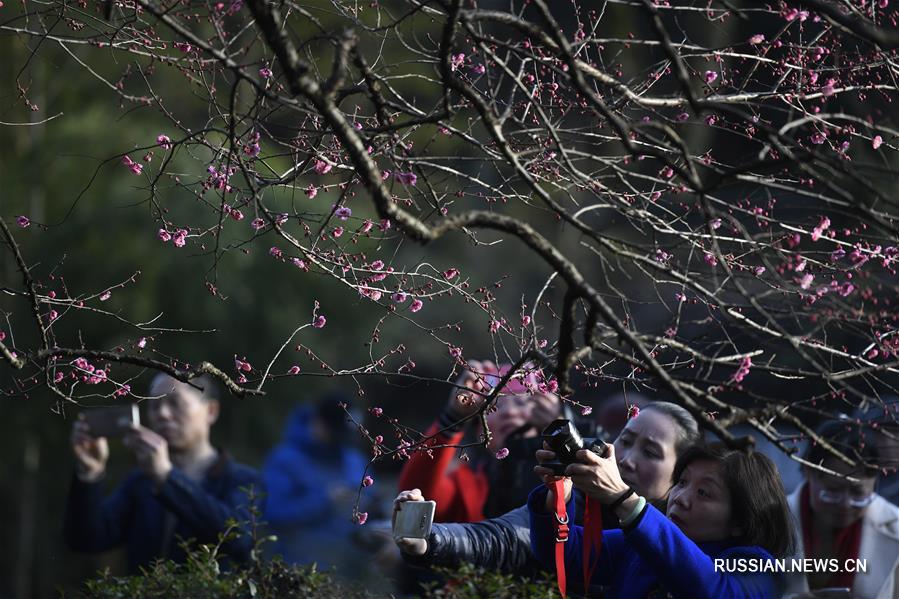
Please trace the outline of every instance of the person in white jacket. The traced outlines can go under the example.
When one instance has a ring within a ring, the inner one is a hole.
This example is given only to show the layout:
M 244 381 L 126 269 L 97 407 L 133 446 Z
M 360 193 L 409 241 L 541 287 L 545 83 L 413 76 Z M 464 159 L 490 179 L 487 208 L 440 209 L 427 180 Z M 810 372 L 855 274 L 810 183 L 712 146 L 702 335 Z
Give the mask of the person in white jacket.
M 841 597 L 857 599 L 899 599 L 899 508 L 874 492 L 877 479 L 877 471 L 848 466 L 832 457 L 819 445 L 811 445 L 804 458 L 842 476 L 831 475 L 809 467 L 804 467 L 804 482 L 787 499 L 797 527 L 797 560 L 812 558 L 820 561 L 804 563 L 806 567 L 787 570 L 784 597 Z M 878 453 L 875 443 L 866 443 L 856 424 L 849 420 L 827 422 L 818 433 L 846 455 L 854 456 L 868 464 L 878 464 Z

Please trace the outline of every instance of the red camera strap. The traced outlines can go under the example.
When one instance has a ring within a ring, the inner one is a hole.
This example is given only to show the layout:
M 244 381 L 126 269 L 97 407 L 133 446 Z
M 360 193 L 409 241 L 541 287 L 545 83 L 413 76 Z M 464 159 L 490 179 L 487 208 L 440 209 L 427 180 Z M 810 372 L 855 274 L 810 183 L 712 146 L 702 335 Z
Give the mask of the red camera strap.
M 562 597 L 566 597 L 566 578 L 564 558 L 564 545 L 568 538 L 569 529 L 564 494 L 564 482 L 561 478 L 553 482 L 550 488 L 550 492 L 554 494 L 554 500 L 555 508 L 554 513 L 556 522 L 555 551 L 555 561 L 557 576 L 557 583 Z
M 588 497 L 586 501 L 583 535 L 584 592 L 586 596 L 592 576 L 598 561 L 602 543 L 602 505 L 598 500 Z M 566 511 L 563 479 L 558 479 L 551 484 L 550 491 L 554 497 L 554 513 L 556 524 L 555 562 L 557 575 L 557 583 L 562 597 L 566 597 L 566 589 L 567 583 L 564 559 L 564 545 L 569 535 L 569 518 Z M 594 560 L 592 555 L 594 546 L 596 549 Z
M 584 595 L 588 595 L 589 584 L 599 560 L 602 543 L 603 524 L 602 519 L 602 505 L 598 499 L 587 496 L 586 500 L 582 541 L 584 574 Z M 591 557 L 592 550 L 595 546 L 595 558 Z

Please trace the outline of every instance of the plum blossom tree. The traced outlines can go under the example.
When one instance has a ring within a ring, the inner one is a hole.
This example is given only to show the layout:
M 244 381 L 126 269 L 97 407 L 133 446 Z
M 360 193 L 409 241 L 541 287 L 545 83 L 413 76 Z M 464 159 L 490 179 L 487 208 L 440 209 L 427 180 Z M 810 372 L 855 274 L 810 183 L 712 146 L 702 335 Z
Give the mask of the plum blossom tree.
M 0 30 L 30 48 L 16 81 L 19 102 L 40 114 L 23 73 L 52 46 L 78 76 L 92 79 L 99 93 L 118 94 L 122 106 L 153 110 L 167 125 L 148 137 L 116 132 L 129 150 L 110 154 L 101 169 L 123 169 L 139 183 L 147 215 L 144 235 L 157 237 L 158 252 L 197 251 L 207 263 L 206 288 L 218 298 L 230 255 L 257 247 L 283 266 L 282 285 L 317 274 L 316 284 L 336 286 L 377 317 L 367 364 L 328 364 L 327 375 L 418 379 L 415 362 L 425 352 L 443 357 L 448 382 L 467 364 L 465 335 L 490 338 L 494 359 L 515 365 L 489 393 L 479 415 L 490 409 L 503 382 L 536 373 L 534 387 L 556 391 L 585 413 L 590 411 L 589 389 L 609 380 L 637 389 L 663 390 L 729 444 L 746 445 L 726 428 L 744 422 L 789 453 L 798 437 L 810 437 L 849 462 L 857 457 L 814 436 L 815 421 L 873 403 L 896 389 L 899 354 L 896 301 L 897 230 L 895 110 L 899 11 L 893 3 L 838 0 L 752 2 L 636 0 L 579 2 L 440 0 L 327 1 L 26 0 L 0 8 Z M 109 376 L 110 364 L 162 370 L 184 380 L 200 372 L 215 375 L 237 396 L 263 394 L 271 379 L 309 374 L 287 353 L 305 328 L 341 327 L 326 305 L 308 307 L 309 318 L 272 346 L 271 359 L 252 364 L 235 346 L 234 367 L 173 356 L 146 357 L 146 331 L 129 345 L 98 349 L 63 328 L 69 313 L 94 310 L 116 323 L 126 316 L 104 312 L 102 302 L 134 278 L 102 290 L 56 289 L 48 270 L 21 251 L 20 239 L 47 230 L 32 214 L 1 214 L 0 233 L 21 279 L 4 283 L 19 312 L 29 312 L 34 344 L 15 343 L 22 331 L 0 331 L 0 356 L 15 380 L 8 392 L 46 386 L 65 405 L 91 395 L 132 396 L 128 380 Z M 393 414 L 371 407 L 396 433 L 386 440 L 360 426 L 377 459 L 406 455 L 427 441 Z M 497 245 L 514 246 L 518 259 L 485 267 Z M 380 335 L 397 330 L 405 342 L 379 350 Z M 448 305 L 465 311 L 464 325 L 439 317 Z M 427 250 L 439 244 L 452 249 L 432 261 Z M 295 347 L 316 363 L 315 349 L 304 341 Z

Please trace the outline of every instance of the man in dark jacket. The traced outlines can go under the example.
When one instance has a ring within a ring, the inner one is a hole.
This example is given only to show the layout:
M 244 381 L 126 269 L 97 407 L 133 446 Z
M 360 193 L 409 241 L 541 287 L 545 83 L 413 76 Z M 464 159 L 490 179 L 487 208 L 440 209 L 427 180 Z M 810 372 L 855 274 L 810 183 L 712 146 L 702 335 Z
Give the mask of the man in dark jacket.
M 181 563 L 186 558 L 179 541 L 192 539 L 202 544 L 217 543 L 220 535 L 231 530 L 229 521 L 238 522 L 237 536 L 222 545 L 222 552 L 235 561 L 247 559 L 254 544 L 249 529 L 251 499 L 263 490 L 257 471 L 233 461 L 210 444 L 210 429 L 220 413 L 212 379 L 205 376 L 195 378 L 188 385 L 160 373 L 152 382 L 149 393 L 152 397 L 147 410 L 148 428 L 134 424 L 123 437 L 124 445 L 135 454 L 137 468 L 104 500 L 102 491 L 109 451 L 106 438 L 92 436 L 88 424 L 80 419 L 73 427 L 72 446 L 76 461 L 76 475 L 72 482 L 65 514 L 65 539 L 74 551 L 93 553 L 105 551 L 123 545 L 127 546 L 129 569 L 132 573 L 157 558 L 168 558 Z

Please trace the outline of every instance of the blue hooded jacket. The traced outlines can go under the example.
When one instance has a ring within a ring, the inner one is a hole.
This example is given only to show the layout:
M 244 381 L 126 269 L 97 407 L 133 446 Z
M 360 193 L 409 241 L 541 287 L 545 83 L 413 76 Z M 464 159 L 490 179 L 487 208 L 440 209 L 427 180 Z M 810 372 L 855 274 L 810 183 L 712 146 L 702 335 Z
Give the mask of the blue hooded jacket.
M 279 537 L 285 538 L 288 531 L 300 532 L 310 535 L 321 533 L 335 540 L 346 538 L 353 529 L 350 511 L 344 506 L 337 505 L 329 493 L 329 487 L 341 486 L 354 493 L 362 478 L 367 462 L 362 453 L 354 448 L 337 443 L 329 445 L 313 439 L 311 426 L 315 413 L 314 406 L 302 405 L 293 411 L 286 427 L 283 441 L 272 450 L 265 463 L 263 477 L 268 495 L 263 517 Z M 303 561 L 292 548 L 281 547 L 281 553 L 290 561 Z
M 694 543 L 672 522 L 654 507 L 647 506 L 637 522 L 626 530 L 607 530 L 602 533 L 602 546 L 591 584 L 607 587 L 606 599 L 616 599 L 670 596 L 679 599 L 777 599 L 780 595 L 775 575 L 768 572 L 731 573 L 715 570 L 715 559 L 745 560 L 745 570 L 762 569 L 774 559 L 762 548 L 754 546 L 733 547 L 723 543 Z M 547 487 L 541 486 L 532 491 L 528 502 L 531 524 L 531 545 L 535 558 L 551 571 L 555 571 L 555 533 L 554 516 L 545 510 Z M 564 549 L 567 578 L 581 580 L 584 569 L 582 551 L 583 527 L 573 525 Z M 574 506 L 569 502 L 568 511 Z

